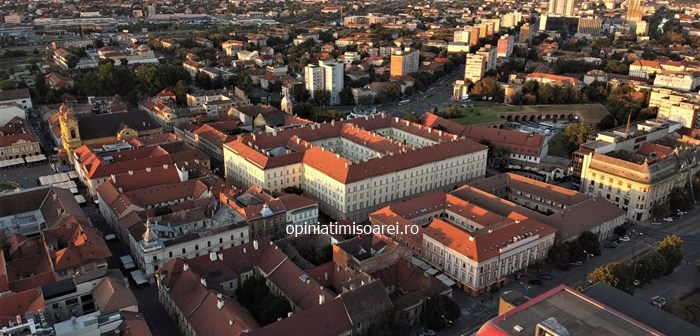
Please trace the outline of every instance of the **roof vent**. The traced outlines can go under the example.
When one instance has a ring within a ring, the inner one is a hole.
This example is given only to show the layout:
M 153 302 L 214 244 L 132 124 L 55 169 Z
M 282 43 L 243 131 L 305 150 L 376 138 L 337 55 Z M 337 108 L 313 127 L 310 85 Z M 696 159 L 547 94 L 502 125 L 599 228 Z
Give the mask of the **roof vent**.
M 512 328 L 517 332 L 521 332 L 524 328 L 519 325 L 516 325 Z

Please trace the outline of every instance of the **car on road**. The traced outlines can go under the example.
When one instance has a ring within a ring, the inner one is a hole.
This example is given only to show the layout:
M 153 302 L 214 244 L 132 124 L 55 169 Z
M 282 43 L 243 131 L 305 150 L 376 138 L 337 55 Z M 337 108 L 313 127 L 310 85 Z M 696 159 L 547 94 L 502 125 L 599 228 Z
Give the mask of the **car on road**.
M 527 282 L 529 285 L 536 286 L 542 286 L 543 284 L 541 280 L 533 279 L 534 280 L 530 280 Z
M 547 274 L 541 274 L 537 277 L 540 279 L 545 280 L 551 280 L 554 278 L 551 275 Z
M 662 220 L 668 222 L 673 222 L 674 219 L 671 217 L 667 217 Z
M 612 243 L 607 243 L 603 246 L 606 248 L 615 248 L 618 246 Z
M 624 236 L 619 237 L 619 241 L 624 242 L 629 242 L 630 240 L 629 236 L 626 235 Z
M 636 287 L 640 285 L 642 283 L 638 280 L 634 280 L 633 283 L 634 286 Z
M 577 261 L 569 263 L 573 266 L 580 266 L 584 263 L 581 261 Z

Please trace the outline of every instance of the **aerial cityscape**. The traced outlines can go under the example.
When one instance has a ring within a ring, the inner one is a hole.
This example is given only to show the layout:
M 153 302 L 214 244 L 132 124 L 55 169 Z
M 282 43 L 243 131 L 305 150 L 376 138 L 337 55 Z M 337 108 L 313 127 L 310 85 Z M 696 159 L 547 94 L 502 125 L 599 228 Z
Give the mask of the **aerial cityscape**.
M 451 336 L 700 335 L 700 0 L 400 0 L 378 1 L 330 0 L 10 0 L 0 6 L 0 336 Z

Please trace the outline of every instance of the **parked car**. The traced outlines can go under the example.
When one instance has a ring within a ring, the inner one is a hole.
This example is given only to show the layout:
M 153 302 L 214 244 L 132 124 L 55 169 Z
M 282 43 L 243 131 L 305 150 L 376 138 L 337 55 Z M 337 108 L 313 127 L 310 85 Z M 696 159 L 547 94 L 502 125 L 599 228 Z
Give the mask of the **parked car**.
M 615 248 L 618 246 L 612 243 L 607 243 L 603 246 L 606 248 Z
M 664 221 L 669 222 L 673 222 L 673 218 L 671 217 L 667 217 L 663 219 Z
M 666 303 L 666 299 L 664 297 L 658 296 L 654 296 L 651 300 L 651 304 L 659 308 L 661 308 L 665 307 Z
M 574 266 L 580 266 L 584 263 L 581 261 L 577 261 L 569 263 Z
M 633 283 L 633 284 L 635 287 L 640 285 L 642 283 L 638 280 L 634 280 Z
M 619 241 L 624 242 L 629 242 L 630 240 L 629 236 L 625 235 L 626 236 L 619 237 Z
M 554 278 L 551 275 L 547 274 L 541 274 L 537 277 L 540 279 L 545 280 L 551 280 Z
M 656 220 L 653 220 L 651 223 L 651 225 L 661 225 L 662 223 Z
M 534 280 L 530 280 L 527 282 L 529 285 L 536 286 L 542 286 L 543 284 L 541 280 L 533 279 Z

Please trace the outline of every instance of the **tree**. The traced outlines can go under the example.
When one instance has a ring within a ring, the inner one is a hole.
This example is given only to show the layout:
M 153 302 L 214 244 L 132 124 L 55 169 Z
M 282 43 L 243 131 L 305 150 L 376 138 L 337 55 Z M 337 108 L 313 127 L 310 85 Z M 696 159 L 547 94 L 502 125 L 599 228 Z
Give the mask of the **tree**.
M 12 90 L 16 88 L 16 83 L 10 79 L 0 79 L 0 90 Z
M 617 262 L 614 262 L 598 267 L 588 274 L 587 278 L 589 283 L 593 283 L 602 282 L 614 287 L 621 289 L 624 289 L 630 282 L 630 274 L 625 266 Z
M 418 114 L 414 112 L 410 112 L 403 116 L 403 119 L 407 120 L 414 123 L 419 123 L 421 122 L 421 118 Z
M 682 241 L 680 237 L 676 235 L 671 235 L 666 237 L 658 243 L 656 250 L 663 256 L 667 263 L 667 266 L 665 274 L 666 275 L 670 274 L 676 267 L 680 265 L 683 258 Z
M 693 202 L 693 196 L 690 192 L 689 188 L 685 187 L 677 187 L 673 188 L 670 194 L 669 203 L 670 211 L 673 212 L 678 211 L 676 210 L 686 211 L 692 206 Z
M 554 245 L 550 249 L 547 256 L 548 262 L 552 265 L 556 267 L 565 267 L 569 265 L 570 261 L 569 249 L 568 246 L 559 242 L 555 241 Z
M 295 186 L 290 186 L 282 189 L 282 192 L 287 193 L 301 195 L 303 195 L 304 190 L 299 187 Z
M 379 317 L 366 329 L 359 335 L 364 336 L 399 336 L 408 334 L 408 327 L 405 322 L 408 318 L 405 313 L 399 310 L 393 309 L 381 313 Z
M 448 326 L 449 322 L 457 319 L 460 315 L 461 311 L 457 303 L 447 296 L 438 294 L 438 295 L 429 296 L 421 314 L 421 319 L 429 328 L 436 329 L 442 329 Z
M 313 97 L 310 102 L 314 105 L 319 106 L 325 106 L 329 105 L 330 101 L 330 94 L 328 91 L 322 90 L 315 90 L 313 93 Z
M 665 274 L 668 268 L 668 263 L 665 258 L 660 252 L 654 250 L 646 253 L 637 260 L 638 266 L 634 275 L 636 279 L 645 282 L 647 282 L 653 279 L 657 279 Z
M 590 254 L 596 251 L 600 251 L 599 239 L 598 235 L 590 231 L 583 231 L 576 239 L 582 250 L 584 250 Z
M 655 204 L 650 210 L 650 214 L 655 218 L 662 218 L 667 216 L 671 213 L 669 208 L 668 205 L 664 204 Z
M 172 209 L 168 206 L 159 206 L 161 207 L 156 207 L 153 212 L 153 216 L 156 217 L 166 215 L 172 213 Z
M 350 105 L 354 105 L 354 95 L 353 95 L 351 87 L 347 86 L 345 86 L 341 91 L 339 95 L 340 95 L 340 99 L 341 105 L 350 106 Z
M 486 77 L 476 82 L 470 92 L 474 99 L 482 99 L 485 97 L 493 97 L 492 99 L 495 101 L 502 101 L 503 95 L 502 91 L 499 84 L 494 77 Z
M 186 83 L 184 80 L 180 80 L 176 82 L 175 89 L 174 89 L 176 96 L 176 102 L 178 106 L 182 106 L 186 105 L 187 98 L 186 100 L 187 88 Z
M 577 124 L 572 124 L 566 127 L 563 132 L 563 136 L 570 142 L 570 148 L 569 148 L 572 152 L 578 149 L 581 144 L 585 143 L 590 135 L 594 134 L 594 129 L 590 125 L 582 123 L 575 123 Z
M 38 102 L 42 103 L 46 101 L 46 98 L 50 89 L 50 88 L 43 74 L 37 73 L 35 76 L 35 86 L 34 90 L 35 94 L 35 98 Z
M 626 234 L 627 230 L 625 227 L 620 225 L 614 228 L 613 233 L 618 236 L 623 236 Z
M 506 148 L 500 147 L 494 147 L 493 149 L 489 149 L 488 154 L 488 161 L 492 164 L 494 168 L 500 172 L 505 172 L 507 169 L 509 161 L 510 153 Z
M 308 90 L 303 86 L 301 85 L 294 85 L 291 90 L 290 92 L 294 102 L 301 103 L 306 102 L 310 98 L 310 94 Z

